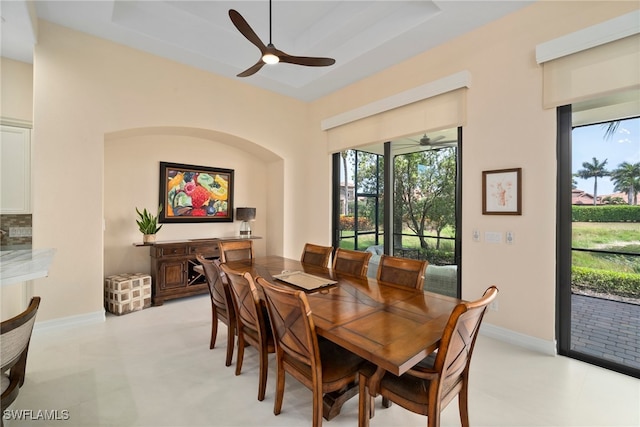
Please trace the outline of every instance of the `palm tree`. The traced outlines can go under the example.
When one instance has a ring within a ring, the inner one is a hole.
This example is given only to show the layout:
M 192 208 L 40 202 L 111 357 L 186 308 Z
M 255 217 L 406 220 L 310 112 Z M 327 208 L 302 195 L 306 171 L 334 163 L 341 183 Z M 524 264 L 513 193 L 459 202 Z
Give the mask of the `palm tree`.
M 636 205 L 637 194 L 640 190 L 640 162 L 633 164 L 626 162 L 622 162 L 616 169 L 611 172 L 611 176 L 614 183 L 614 189 L 617 191 L 627 192 L 628 196 L 628 205 Z
M 608 160 L 606 158 L 602 163 L 594 157 L 592 159 L 592 163 L 587 162 L 583 162 L 581 166 L 585 169 L 578 170 L 575 176 L 584 179 L 594 178 L 594 190 L 593 195 L 594 199 L 594 205 L 598 204 L 597 203 L 597 179 L 605 176 L 609 176 L 610 172 L 605 169 Z

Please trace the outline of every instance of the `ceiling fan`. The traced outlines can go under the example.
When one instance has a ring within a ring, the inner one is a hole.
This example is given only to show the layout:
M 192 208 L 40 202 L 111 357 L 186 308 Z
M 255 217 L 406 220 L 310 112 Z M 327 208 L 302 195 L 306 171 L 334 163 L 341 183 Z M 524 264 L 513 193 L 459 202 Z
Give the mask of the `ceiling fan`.
M 271 37 L 272 28 L 271 21 L 271 0 L 269 2 L 269 43 L 265 46 L 263 43 L 239 12 L 233 9 L 229 9 L 229 15 L 231 20 L 237 29 L 252 43 L 261 51 L 261 57 L 257 63 L 237 75 L 239 77 L 247 77 L 254 74 L 258 71 L 266 64 L 274 64 L 281 62 L 299 65 L 319 67 L 320 66 L 329 66 L 335 64 L 335 58 L 292 56 L 278 49 L 272 44 Z
M 457 141 L 445 140 L 447 136 L 443 135 L 439 135 L 432 138 L 424 134 L 419 140 L 408 138 L 398 141 L 399 143 L 395 145 L 398 148 L 421 147 L 446 147 L 455 146 L 457 143 Z

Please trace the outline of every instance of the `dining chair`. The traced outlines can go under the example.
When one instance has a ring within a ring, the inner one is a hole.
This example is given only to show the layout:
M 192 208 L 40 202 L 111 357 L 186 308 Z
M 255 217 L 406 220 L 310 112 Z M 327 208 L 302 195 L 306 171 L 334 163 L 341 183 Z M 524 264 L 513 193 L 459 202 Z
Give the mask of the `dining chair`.
M 309 243 L 306 243 L 303 251 L 301 257 L 301 262 L 305 264 L 314 265 L 324 267 L 329 267 L 329 260 L 334 247 L 330 246 L 322 246 Z
M 411 287 L 417 289 L 422 289 L 424 284 L 424 278 L 425 270 L 428 264 L 427 260 L 418 260 L 400 257 L 391 256 L 382 254 L 380 258 L 379 265 L 377 272 L 377 280 L 394 284 Z
M 341 248 L 337 248 L 334 255 L 332 269 L 337 272 L 361 277 L 366 277 L 368 264 L 372 254 L 371 252 L 350 250 Z
M 0 327 L 0 368 L 1 390 L 0 405 L 2 413 L 14 402 L 18 395 L 20 389 L 24 384 L 28 350 L 37 312 L 41 301 L 41 297 L 35 296 L 31 300 L 29 305 L 26 310 L 14 317 L 1 322 Z M 4 416 L 0 419 L 4 420 Z
M 220 254 L 220 261 L 223 263 L 244 260 L 252 260 L 254 257 L 253 245 L 252 240 L 242 240 L 240 241 L 223 241 L 218 243 Z
M 262 401 L 265 397 L 268 369 L 268 354 L 275 353 L 275 344 L 265 305 L 260 301 L 260 297 L 254 281 L 250 273 L 241 273 L 231 269 L 226 264 L 221 264 L 221 268 L 228 278 L 232 292 L 237 322 L 238 349 L 235 375 L 240 375 L 242 369 L 245 346 L 250 345 L 257 349 L 259 356 L 259 375 L 258 400 Z
M 236 317 L 231 292 L 226 274 L 224 274 L 220 268 L 221 263 L 219 259 L 206 259 L 202 254 L 196 254 L 196 258 L 202 265 L 207 282 L 211 301 L 212 315 L 212 322 L 210 344 L 210 349 L 215 348 L 219 320 L 227 326 L 227 350 L 225 366 L 231 366 L 235 344 L 236 326 Z
M 323 410 L 323 394 L 340 390 L 357 381 L 359 369 L 363 366 L 364 360 L 349 351 L 330 341 L 317 336 L 311 310 L 305 292 L 275 285 L 259 276 L 255 281 L 263 290 L 276 344 L 277 381 L 274 408 L 274 414 L 281 414 L 285 385 L 285 373 L 288 373 L 312 391 L 313 395 L 313 427 L 322 426 Z
M 379 394 L 409 411 L 428 416 L 428 427 L 440 427 L 440 413 L 458 395 L 461 423 L 463 427 L 469 427 L 468 400 L 468 381 L 471 358 L 480 326 L 487 307 L 497 297 L 498 289 L 494 285 L 485 291 L 483 296 L 477 301 L 460 303 L 453 309 L 443 332 L 438 350 L 420 362 L 404 374 L 399 376 L 379 370 L 373 375 L 369 371 L 361 370 L 359 380 L 359 427 L 368 427 L 371 413 L 371 397 Z

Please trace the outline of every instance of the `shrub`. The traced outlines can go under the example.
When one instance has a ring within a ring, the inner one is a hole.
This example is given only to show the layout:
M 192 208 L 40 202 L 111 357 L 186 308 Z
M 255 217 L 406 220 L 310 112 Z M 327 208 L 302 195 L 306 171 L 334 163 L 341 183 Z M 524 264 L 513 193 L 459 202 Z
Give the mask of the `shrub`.
M 438 250 L 429 248 L 427 249 L 421 249 L 420 259 L 424 259 L 428 260 L 430 264 L 439 265 L 451 265 L 455 264 L 455 256 L 454 252 L 445 250 Z
M 355 229 L 354 224 L 355 226 L 355 217 L 342 215 L 340 217 L 340 230 L 345 230 L 354 231 Z M 358 217 L 358 230 L 372 230 L 373 228 L 369 219 L 364 217 Z
M 604 270 L 600 270 L 584 267 L 578 267 L 574 266 L 572 269 L 572 287 L 579 289 L 590 290 L 596 292 L 640 299 L 640 274 L 628 273 L 622 273 Z
M 605 206 L 572 206 L 572 222 L 640 222 L 640 206 L 624 205 L 607 205 Z

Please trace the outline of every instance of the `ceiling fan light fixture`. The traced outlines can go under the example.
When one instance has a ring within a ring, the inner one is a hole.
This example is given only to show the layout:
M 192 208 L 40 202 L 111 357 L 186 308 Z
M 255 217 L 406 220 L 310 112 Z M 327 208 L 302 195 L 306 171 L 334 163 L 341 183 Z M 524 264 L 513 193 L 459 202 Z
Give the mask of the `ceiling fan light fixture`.
M 271 53 L 265 53 L 262 57 L 262 61 L 267 64 L 276 64 L 280 61 L 279 57 Z

